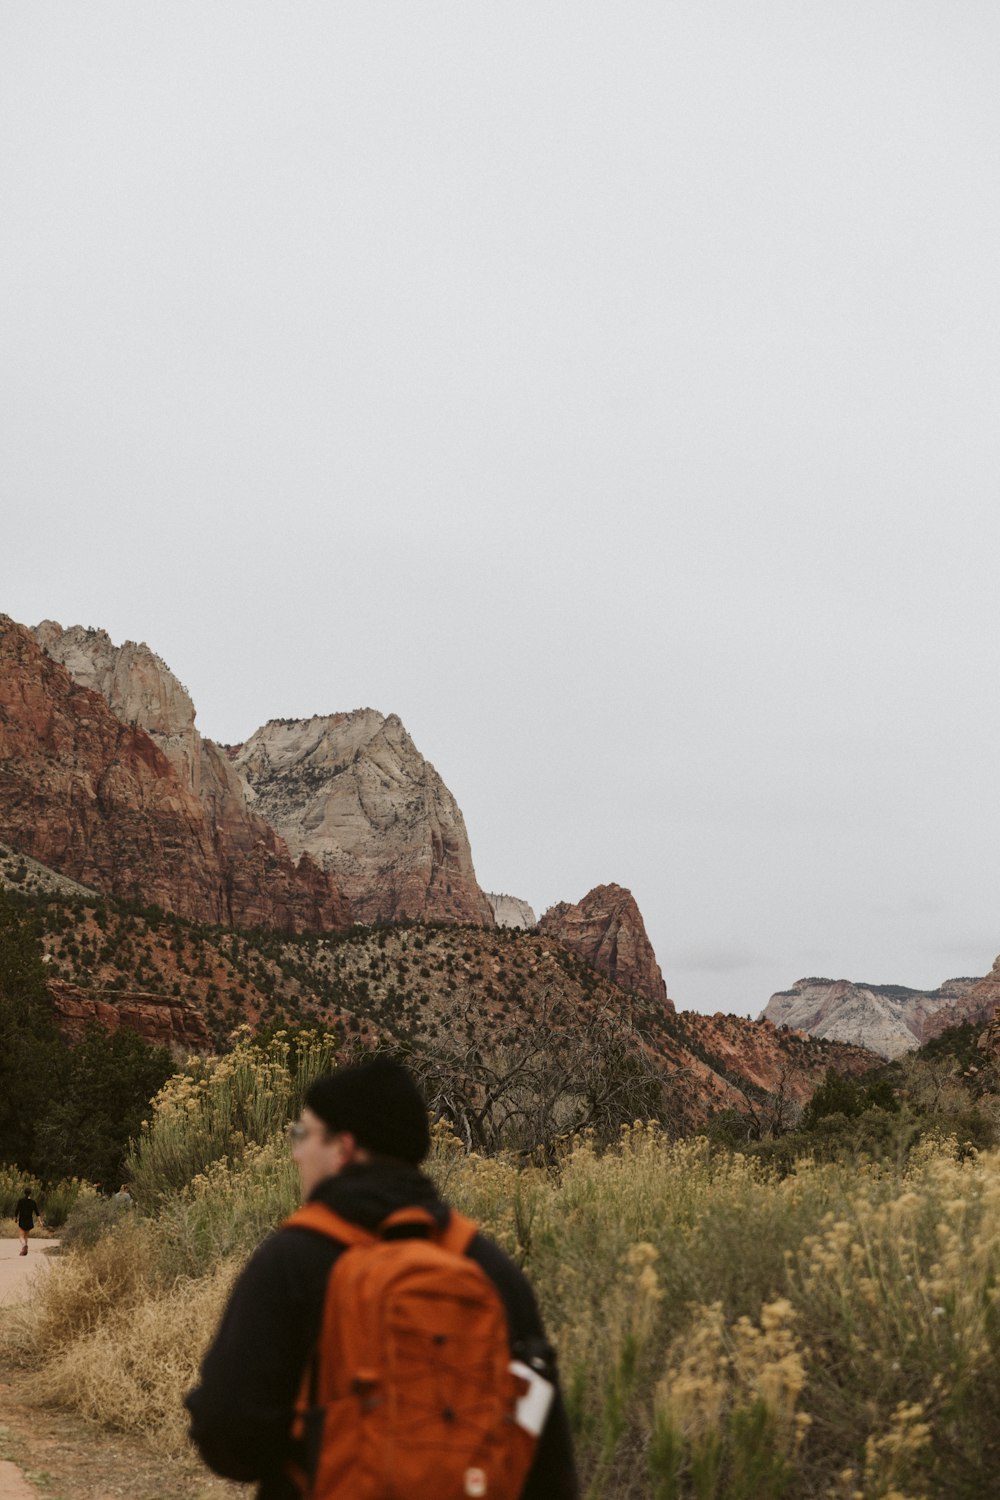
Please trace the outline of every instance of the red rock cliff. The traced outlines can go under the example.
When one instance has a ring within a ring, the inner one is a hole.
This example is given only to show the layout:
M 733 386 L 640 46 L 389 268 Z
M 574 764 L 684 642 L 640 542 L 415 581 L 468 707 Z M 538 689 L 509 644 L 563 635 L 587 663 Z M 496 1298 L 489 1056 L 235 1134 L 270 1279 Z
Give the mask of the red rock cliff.
M 198 1052 L 211 1051 L 212 1044 L 202 1015 L 191 1005 L 159 995 L 136 991 L 120 991 L 106 992 L 85 990 L 66 981 L 50 980 L 47 989 L 60 1028 L 71 1041 L 80 1040 L 89 1022 L 96 1021 L 112 1035 L 121 1027 L 135 1032 L 151 1045 L 165 1045 Z
M 539 926 L 541 932 L 554 938 L 621 987 L 643 996 L 671 1011 L 674 1007 L 667 994 L 667 988 L 646 931 L 640 911 L 630 891 L 615 884 L 594 887 L 578 904 L 558 903 L 542 916 Z
M 213 824 L 202 801 L 181 779 L 170 760 L 143 729 L 116 719 L 102 694 L 75 682 L 64 667 L 43 652 L 29 631 L 0 614 L 0 840 L 64 874 L 111 895 L 154 903 L 196 920 L 297 930 L 339 928 L 351 922 L 349 905 L 329 877 L 308 859 L 294 866 L 282 840 L 257 817 L 233 836 Z

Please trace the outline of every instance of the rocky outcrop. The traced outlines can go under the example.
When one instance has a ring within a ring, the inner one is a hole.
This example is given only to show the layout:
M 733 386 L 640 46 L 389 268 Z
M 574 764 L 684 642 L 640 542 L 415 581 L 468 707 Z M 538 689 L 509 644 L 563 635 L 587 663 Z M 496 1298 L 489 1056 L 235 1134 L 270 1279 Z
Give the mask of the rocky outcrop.
M 926 1023 L 921 1040 L 926 1042 L 950 1027 L 968 1023 L 976 1026 L 987 1025 L 992 1021 L 1000 1003 L 1000 956 L 994 962 L 991 972 L 983 978 L 969 981 L 964 993 L 939 1011 Z
M 93 890 L 57 872 L 4 844 L 0 844 L 0 887 L 7 886 L 24 894 L 54 893 L 85 898 L 96 896 Z
M 73 1042 L 81 1040 L 89 1023 L 96 1022 L 111 1035 L 121 1027 L 136 1033 L 150 1044 L 197 1052 L 210 1051 L 212 1044 L 203 1017 L 195 1008 L 179 1000 L 142 992 L 86 990 L 63 980 L 50 980 L 47 988 L 60 1030 Z
M 978 1047 L 994 1065 L 1000 1064 L 1000 1008 L 996 1008 L 991 1015 L 986 1029 L 978 1039 Z
M 144 644 L 128 641 L 116 648 L 105 630 L 73 626 L 64 630 L 56 621 L 46 620 L 33 629 L 33 635 L 49 656 L 65 667 L 76 683 L 101 693 L 114 714 L 121 722 L 143 729 L 167 757 L 182 784 L 197 795 L 200 789 L 200 736 L 195 728 L 195 708 L 188 692 L 163 661 Z
M 864 1047 L 890 1059 L 915 1048 L 929 1037 L 932 1018 L 957 1006 L 980 981 L 968 978 L 950 979 L 933 991 L 925 992 L 900 986 L 883 986 L 820 978 L 799 979 L 789 990 L 772 995 L 761 1016 L 778 1027 L 791 1026 L 813 1035 Z
M 410 917 L 493 926 L 493 913 L 476 880 L 468 838 L 460 809 L 434 768 L 419 753 L 398 717 L 364 709 L 302 720 L 272 720 L 229 754 L 253 795 L 253 805 L 284 838 L 293 854 L 308 853 L 349 892 L 356 920 L 367 923 Z
M 490 906 L 496 925 L 500 927 L 524 929 L 529 929 L 537 926 L 537 917 L 527 902 L 505 894 L 485 893 L 486 899 Z
M 539 923 L 540 932 L 556 939 L 622 988 L 644 996 L 658 1005 L 673 1011 L 662 974 L 636 902 L 628 890 L 615 884 L 594 887 L 578 904 L 558 903 L 545 912 Z
M 335 886 L 311 860 L 294 867 L 281 840 L 258 817 L 240 824 L 238 836 L 210 819 L 185 770 L 181 772 L 141 726 L 118 719 L 101 692 L 76 682 L 65 667 L 42 649 L 29 631 L 0 615 L 0 839 L 14 849 L 103 893 L 155 904 L 197 920 L 247 926 L 259 925 L 295 930 L 334 928 L 350 925 L 350 909 Z

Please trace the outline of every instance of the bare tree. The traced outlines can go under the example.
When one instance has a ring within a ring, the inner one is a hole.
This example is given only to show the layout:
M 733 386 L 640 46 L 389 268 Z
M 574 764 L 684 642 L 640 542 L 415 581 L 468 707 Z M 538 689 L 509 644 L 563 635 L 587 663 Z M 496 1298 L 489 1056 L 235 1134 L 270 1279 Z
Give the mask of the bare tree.
M 432 1111 L 449 1121 L 468 1149 L 489 1153 L 504 1147 L 525 1152 L 551 1148 L 556 1139 L 590 1129 L 601 1144 L 617 1137 L 622 1125 L 638 1118 L 670 1122 L 676 1112 L 668 1074 L 643 1035 L 608 1003 L 580 1009 L 547 994 L 536 1011 L 520 1017 L 490 1044 L 416 1046 L 407 1061 L 421 1079 Z

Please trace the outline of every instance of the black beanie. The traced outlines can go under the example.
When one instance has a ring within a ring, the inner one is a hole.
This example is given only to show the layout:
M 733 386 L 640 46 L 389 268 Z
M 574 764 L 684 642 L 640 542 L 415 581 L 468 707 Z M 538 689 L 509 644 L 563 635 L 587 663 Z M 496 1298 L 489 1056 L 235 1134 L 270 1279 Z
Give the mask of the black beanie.
M 417 1165 L 427 1155 L 430 1145 L 427 1109 L 412 1077 L 402 1066 L 385 1058 L 378 1058 L 368 1063 L 340 1069 L 315 1081 L 305 1095 L 304 1104 L 333 1131 L 349 1131 L 360 1146 L 374 1153 Z

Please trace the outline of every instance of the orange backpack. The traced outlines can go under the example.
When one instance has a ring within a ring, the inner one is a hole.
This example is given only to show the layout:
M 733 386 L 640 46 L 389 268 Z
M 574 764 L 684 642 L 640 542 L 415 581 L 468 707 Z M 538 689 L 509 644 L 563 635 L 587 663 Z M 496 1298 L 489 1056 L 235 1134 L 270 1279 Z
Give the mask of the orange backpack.
M 497 1290 L 483 1270 L 465 1254 L 478 1226 L 453 1211 L 444 1229 L 421 1207 L 393 1212 L 374 1233 L 353 1224 L 319 1203 L 310 1203 L 286 1220 L 286 1225 L 319 1231 L 346 1246 L 330 1273 L 319 1343 L 303 1378 L 293 1435 L 305 1445 L 308 1472 L 292 1475 L 309 1500 L 518 1500 L 534 1455 L 551 1388 L 512 1358 L 506 1314 Z

